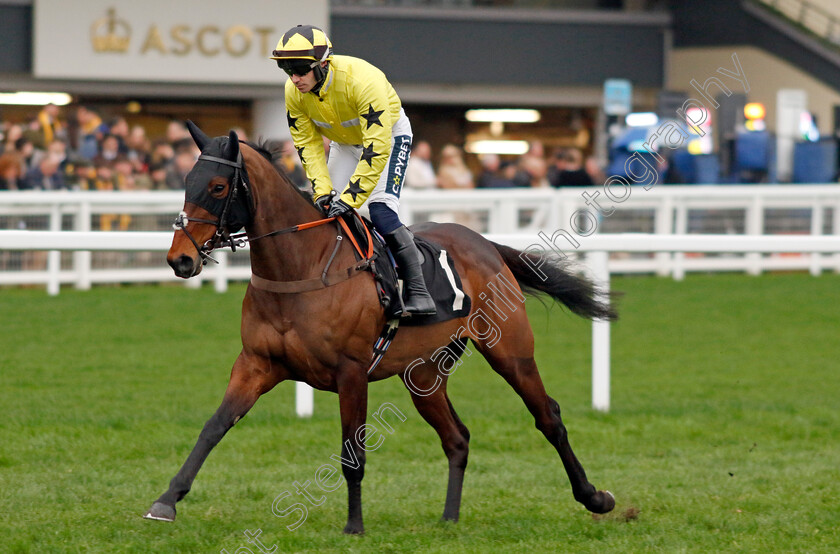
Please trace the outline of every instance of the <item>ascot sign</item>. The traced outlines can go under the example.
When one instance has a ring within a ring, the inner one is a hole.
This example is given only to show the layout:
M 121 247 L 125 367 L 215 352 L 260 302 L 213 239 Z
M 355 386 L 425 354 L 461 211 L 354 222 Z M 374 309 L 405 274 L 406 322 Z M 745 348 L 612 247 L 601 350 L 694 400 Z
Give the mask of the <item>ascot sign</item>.
M 261 83 L 280 84 L 285 78 L 268 57 L 282 32 L 296 24 L 307 23 L 327 29 L 327 0 L 307 1 L 304 12 L 300 3 L 292 0 L 247 0 L 209 4 L 204 0 L 148 0 L 142 3 L 116 0 L 91 0 L 71 6 L 60 0 L 35 0 L 35 57 L 34 72 L 37 77 L 55 78 L 190 82 Z
M 148 28 L 139 50 L 141 56 L 152 50 L 163 55 L 170 54 L 181 56 L 188 55 L 194 47 L 203 56 L 217 56 L 223 51 L 233 57 L 240 57 L 252 52 L 255 35 L 259 37 L 260 46 L 256 51 L 263 59 L 268 58 L 274 44 L 270 39 L 277 34 L 275 27 L 256 27 L 252 29 L 245 25 L 235 24 L 222 31 L 217 25 L 208 25 L 195 29 L 189 25 L 181 24 L 172 26 L 167 33 L 162 32 L 158 25 L 152 24 Z M 118 19 L 114 8 L 110 8 L 106 17 L 94 22 L 91 28 L 91 44 L 96 53 L 126 53 L 129 49 L 132 31 L 131 27 L 124 19 Z

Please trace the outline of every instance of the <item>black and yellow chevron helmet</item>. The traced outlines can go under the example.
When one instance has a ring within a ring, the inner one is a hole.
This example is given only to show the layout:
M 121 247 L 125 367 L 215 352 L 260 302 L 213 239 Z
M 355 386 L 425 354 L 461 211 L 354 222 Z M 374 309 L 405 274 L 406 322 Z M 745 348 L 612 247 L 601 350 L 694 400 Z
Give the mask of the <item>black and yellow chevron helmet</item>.
M 332 44 L 324 31 L 311 25 L 299 25 L 288 30 L 281 38 L 272 54 L 271 59 L 280 60 L 309 60 L 318 63 L 331 60 L 333 55 Z

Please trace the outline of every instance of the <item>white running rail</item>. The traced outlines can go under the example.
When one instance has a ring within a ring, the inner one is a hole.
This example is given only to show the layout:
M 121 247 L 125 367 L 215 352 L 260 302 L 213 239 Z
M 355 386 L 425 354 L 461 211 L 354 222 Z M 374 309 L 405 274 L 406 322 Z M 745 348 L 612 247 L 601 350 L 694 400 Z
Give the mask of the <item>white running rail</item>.
M 594 280 L 600 284 L 604 293 L 609 292 L 611 268 L 610 253 L 622 252 L 667 253 L 697 252 L 702 253 L 809 253 L 813 256 L 832 255 L 835 260 L 840 252 L 840 236 L 671 235 L 637 234 L 622 234 L 596 235 L 582 238 L 576 251 L 586 253 L 587 265 Z M 0 231 L 0 250 L 49 250 L 57 254 L 61 251 L 167 251 L 170 245 L 172 232 L 114 232 Z M 610 404 L 610 323 L 605 321 L 594 321 L 592 335 L 592 403 L 595 410 L 608 411 Z M 533 234 L 507 234 L 503 235 L 487 235 L 488 239 L 517 248 L 552 254 L 551 246 Z M 296 390 L 296 410 L 300 417 L 311 416 L 313 409 L 313 392 L 307 386 L 299 383 Z M 55 264 L 47 282 L 48 290 L 57 294 L 60 280 Z M 217 290 L 226 290 L 228 275 L 215 281 Z M 820 264 L 813 263 L 811 273 L 817 276 L 821 271 Z M 216 270 L 218 276 L 224 274 L 226 263 Z
M 658 185 L 650 190 L 635 185 L 620 204 L 606 199 L 627 192 L 615 185 L 610 193 L 603 187 L 561 189 L 509 189 L 454 191 L 436 190 L 430 191 L 404 190 L 401 217 L 407 222 L 452 220 L 465 222 L 483 234 L 552 234 L 565 230 L 571 233 L 576 216 L 615 209 L 613 214 L 599 216 L 597 233 L 642 232 L 664 235 L 704 234 L 769 235 L 799 234 L 815 236 L 840 234 L 840 184 L 815 185 L 685 186 Z M 118 250 L 143 252 L 142 232 L 171 231 L 169 225 L 184 203 L 183 191 L 136 192 L 0 192 L 0 229 L 67 230 L 83 232 L 106 228 L 106 218 L 117 228 L 121 217 L 130 218 L 131 244 L 122 244 Z M 176 281 L 158 253 L 160 248 L 131 256 L 118 254 L 92 256 L 90 250 L 61 256 L 57 247 L 31 255 L 8 254 L 18 248 L 7 240 L 0 247 L 0 285 L 46 284 L 51 294 L 57 294 L 60 284 L 72 284 L 83 290 L 95 283 Z M 672 252 L 625 254 L 611 258 L 611 269 L 616 273 L 654 273 L 679 279 L 688 271 L 744 271 L 756 275 L 764 271 L 794 269 L 816 272 L 840 268 L 840 255 L 780 253 L 770 255 L 730 253 L 710 256 L 689 249 Z M 249 276 L 247 255 L 221 255 L 222 266 L 208 267 L 199 279 L 212 279 L 222 291 L 230 280 L 246 280 Z M 571 244 L 561 238 L 557 246 L 568 251 Z M 583 243 L 592 237 L 576 237 Z

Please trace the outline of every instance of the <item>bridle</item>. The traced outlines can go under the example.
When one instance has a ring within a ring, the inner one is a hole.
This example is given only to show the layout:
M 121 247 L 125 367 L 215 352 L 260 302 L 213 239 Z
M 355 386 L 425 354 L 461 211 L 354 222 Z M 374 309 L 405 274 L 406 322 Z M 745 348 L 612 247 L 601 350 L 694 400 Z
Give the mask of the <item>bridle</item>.
M 175 231 L 180 230 L 184 232 L 187 237 L 192 243 L 196 249 L 202 261 L 202 265 L 206 265 L 208 260 L 212 261 L 217 264 L 220 262 L 208 254 L 219 247 L 213 244 L 223 235 L 220 231 L 219 221 L 215 221 L 197 218 L 192 218 L 192 221 L 215 225 L 217 228 L 216 232 L 212 238 L 207 240 L 203 245 L 199 246 L 196 240 L 188 230 L 187 226 L 190 220 L 187 216 L 186 212 L 181 211 L 177 216 L 172 226 Z
M 231 161 L 224 158 L 202 154 L 198 157 L 199 161 L 203 160 L 223 164 L 234 168 L 230 191 L 225 199 L 222 212 L 217 221 L 198 218 L 190 218 L 194 222 L 210 224 L 215 226 L 216 230 L 213 236 L 200 246 L 187 228 L 189 221 L 186 212 L 180 211 L 173 224 L 173 230 L 182 230 L 195 247 L 204 265 L 210 260 L 219 265 L 219 261 L 210 256 L 211 252 L 218 248 L 230 247 L 232 252 L 235 252 L 237 247 L 243 248 L 248 240 L 244 233 L 231 235 L 227 229 L 228 220 L 231 206 L 237 198 L 240 185 L 249 203 L 249 210 L 253 210 L 253 199 L 250 189 L 250 183 L 247 178 L 247 172 L 244 177 L 241 151 L 237 157 L 237 161 Z
M 254 204 L 249 180 L 243 166 L 243 159 L 240 151 L 235 162 L 219 157 L 201 154 L 198 159 L 222 164 L 235 168 L 230 191 L 225 199 L 225 203 L 221 214 L 217 220 L 213 220 L 198 218 L 188 218 L 186 212 L 180 211 L 173 224 L 173 229 L 183 231 L 196 249 L 204 266 L 210 260 L 217 264 L 220 262 L 209 255 L 216 249 L 230 247 L 233 253 L 238 248 L 243 248 L 247 243 L 273 236 L 300 231 L 322 225 L 334 221 L 336 217 L 322 219 L 310 222 L 303 223 L 266 233 L 257 237 L 249 238 L 246 233 L 229 234 L 227 227 L 231 206 L 236 200 L 241 186 L 248 201 L 249 210 L 253 215 Z M 215 226 L 216 230 L 213 236 L 200 246 L 187 228 L 189 221 L 209 224 Z M 343 227 L 349 232 L 344 222 L 339 220 Z M 354 244 L 358 252 L 362 252 L 360 247 Z

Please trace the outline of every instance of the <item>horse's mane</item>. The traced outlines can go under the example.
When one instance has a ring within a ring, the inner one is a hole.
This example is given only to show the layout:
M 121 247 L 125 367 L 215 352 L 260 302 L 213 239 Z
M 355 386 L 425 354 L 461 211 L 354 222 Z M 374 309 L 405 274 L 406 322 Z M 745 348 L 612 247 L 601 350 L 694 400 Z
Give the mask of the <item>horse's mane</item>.
M 294 190 L 310 203 L 314 205 L 311 193 L 300 189 L 290 180 L 280 162 L 282 156 L 282 152 L 280 143 L 267 139 L 261 139 L 259 143 L 255 143 L 248 141 L 241 141 L 249 146 L 267 160 L 280 176 Z

